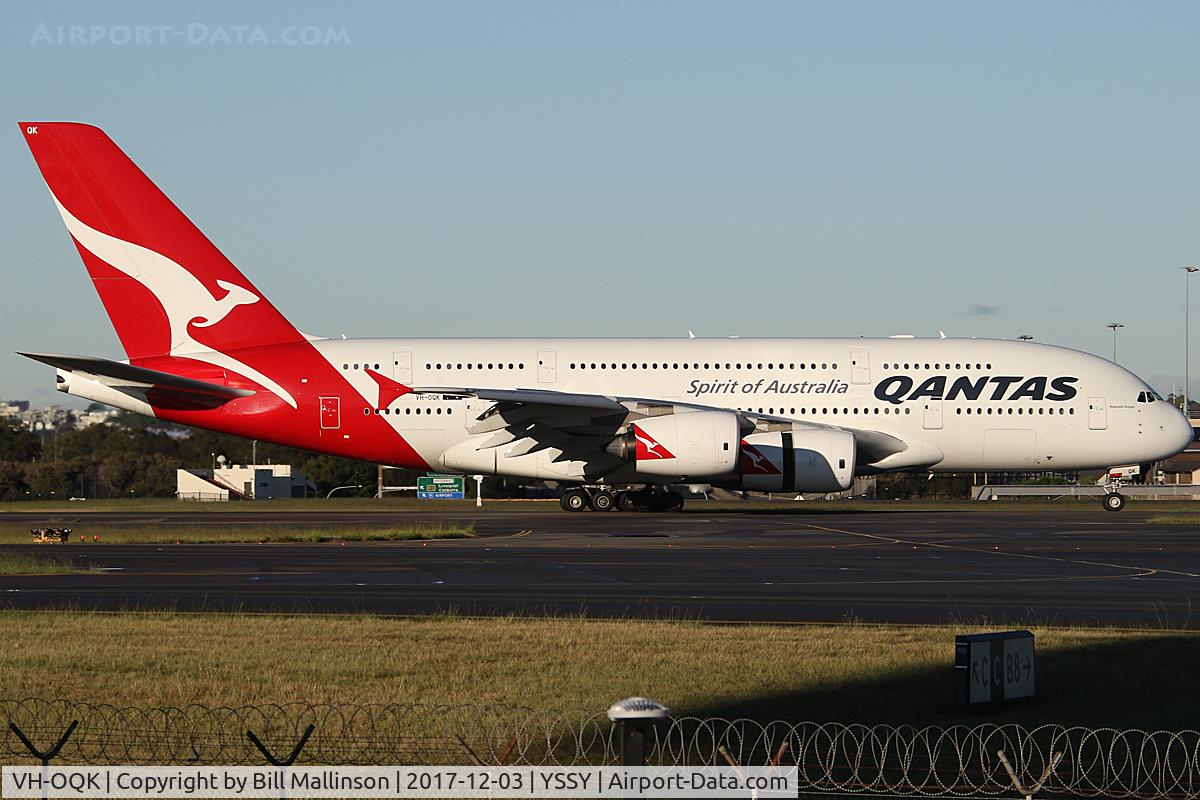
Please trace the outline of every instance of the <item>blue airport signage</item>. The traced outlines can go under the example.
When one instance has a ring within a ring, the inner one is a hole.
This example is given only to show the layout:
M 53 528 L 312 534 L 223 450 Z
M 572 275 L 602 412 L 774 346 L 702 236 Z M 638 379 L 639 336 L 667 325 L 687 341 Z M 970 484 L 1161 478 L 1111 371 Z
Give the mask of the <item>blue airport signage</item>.
M 460 500 L 465 498 L 464 483 L 464 478 L 460 476 L 426 476 L 417 478 L 417 499 L 450 500 Z

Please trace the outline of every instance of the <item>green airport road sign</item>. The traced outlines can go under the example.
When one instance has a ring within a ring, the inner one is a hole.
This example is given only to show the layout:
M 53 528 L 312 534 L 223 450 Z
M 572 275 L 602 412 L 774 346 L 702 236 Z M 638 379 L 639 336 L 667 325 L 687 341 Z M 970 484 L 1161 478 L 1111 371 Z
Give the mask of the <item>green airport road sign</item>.
M 463 476 L 440 476 L 432 475 L 417 478 L 417 499 L 464 499 L 465 495 Z

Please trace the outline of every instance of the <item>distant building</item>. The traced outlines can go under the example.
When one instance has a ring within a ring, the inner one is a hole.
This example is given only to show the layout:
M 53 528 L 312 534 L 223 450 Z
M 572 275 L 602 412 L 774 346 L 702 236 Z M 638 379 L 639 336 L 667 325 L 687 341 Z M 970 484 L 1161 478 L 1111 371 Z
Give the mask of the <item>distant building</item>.
M 0 418 L 16 419 L 21 425 L 33 431 L 44 431 L 60 429 L 65 427 L 79 429 L 110 422 L 120 413 L 117 409 L 93 403 L 86 411 L 71 411 L 55 405 L 50 405 L 40 409 L 33 409 L 29 400 L 0 400 Z
M 281 465 L 223 466 L 216 469 L 178 469 L 177 474 L 177 498 L 181 500 L 208 501 L 259 500 L 290 498 L 303 498 L 316 494 L 316 485 L 286 463 Z
M 5 401 L 0 401 L 0 417 L 13 417 L 29 411 L 31 403 L 27 400 L 7 400 Z
M 107 407 L 91 408 L 82 412 L 76 412 L 74 416 L 75 422 L 74 427 L 77 429 L 82 429 L 98 424 L 105 424 L 111 421 L 120 413 L 118 409 Z

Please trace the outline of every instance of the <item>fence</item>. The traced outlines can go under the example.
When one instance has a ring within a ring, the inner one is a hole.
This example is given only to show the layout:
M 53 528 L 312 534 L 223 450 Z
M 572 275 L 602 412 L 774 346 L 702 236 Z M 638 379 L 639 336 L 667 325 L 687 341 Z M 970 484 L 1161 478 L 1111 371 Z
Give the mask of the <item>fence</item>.
M 1106 493 L 1101 485 L 1034 485 L 1030 486 L 1010 485 L 992 485 L 972 486 L 974 500 L 989 500 L 999 497 L 1047 497 L 1056 499 L 1063 498 L 1102 497 Z M 1143 485 L 1125 484 L 1120 487 L 1119 492 L 1127 497 L 1154 500 L 1191 500 L 1200 494 L 1200 485 L 1186 484 L 1149 484 Z
M 260 765 L 266 763 L 361 765 L 400 764 L 615 765 L 619 761 L 618 733 L 603 714 L 584 717 L 503 706 L 371 705 L 271 705 L 213 708 L 201 706 L 134 708 L 31 699 L 0 702 L 0 716 L 9 727 L 0 749 L 4 764 L 27 763 L 61 742 L 52 763 L 84 765 Z M 825 723 L 789 723 L 679 717 L 669 720 L 652 738 L 647 760 L 650 765 L 778 765 L 781 770 L 795 770 L 802 791 L 914 796 L 1012 796 L 1015 782 L 1030 787 L 1045 777 L 1045 794 L 1124 798 L 1200 798 L 1200 733 L 1003 725 L 927 727 Z

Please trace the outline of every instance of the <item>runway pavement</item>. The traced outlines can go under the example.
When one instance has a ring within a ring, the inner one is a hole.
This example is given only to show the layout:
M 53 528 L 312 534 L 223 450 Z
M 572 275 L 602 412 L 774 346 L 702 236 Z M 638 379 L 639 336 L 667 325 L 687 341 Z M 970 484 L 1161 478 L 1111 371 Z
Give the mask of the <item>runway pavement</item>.
M 55 546 L 52 551 L 102 566 L 106 572 L 55 576 L 0 576 L 0 606 L 22 608 L 71 608 L 407 613 L 452 612 L 469 615 L 565 613 L 623 617 L 678 617 L 725 621 L 875 621 L 1099 624 L 1200 628 L 1200 528 L 1149 524 L 1147 512 L 961 512 L 722 514 L 581 514 L 472 510 L 460 513 L 356 513 L 4 514 L 3 522 L 103 530 L 130 524 L 256 524 L 291 521 L 307 526 L 433 522 L 474 524 L 479 539 L 378 544 L 119 545 Z

